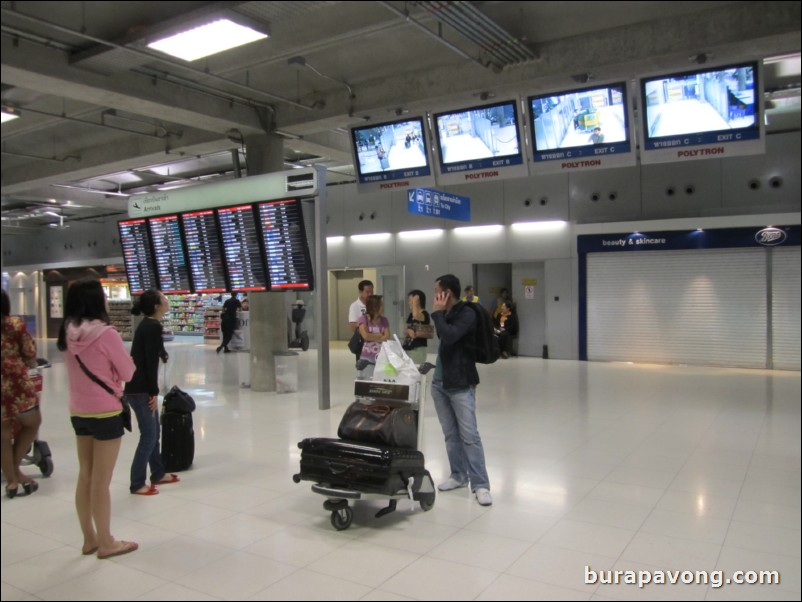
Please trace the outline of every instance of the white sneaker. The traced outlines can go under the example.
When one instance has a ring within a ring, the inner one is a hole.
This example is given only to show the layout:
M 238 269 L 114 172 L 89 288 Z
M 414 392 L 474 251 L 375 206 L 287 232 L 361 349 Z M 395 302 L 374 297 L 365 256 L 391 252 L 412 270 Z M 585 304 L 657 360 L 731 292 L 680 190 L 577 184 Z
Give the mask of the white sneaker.
M 439 485 L 438 486 L 439 491 L 449 491 L 467 486 L 469 482 L 460 482 L 450 477 L 448 479 Z
M 475 495 L 477 500 L 480 505 L 485 506 L 491 506 L 493 503 L 492 498 L 488 489 L 484 488 L 477 488 L 475 491 Z

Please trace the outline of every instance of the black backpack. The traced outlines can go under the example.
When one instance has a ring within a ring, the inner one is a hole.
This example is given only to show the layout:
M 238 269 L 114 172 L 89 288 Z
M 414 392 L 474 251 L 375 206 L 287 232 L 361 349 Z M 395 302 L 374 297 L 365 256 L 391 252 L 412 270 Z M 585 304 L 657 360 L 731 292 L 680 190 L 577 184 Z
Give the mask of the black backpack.
M 474 345 L 475 361 L 484 364 L 491 364 L 497 361 L 501 355 L 500 345 L 494 330 L 492 318 L 486 309 L 478 303 L 470 302 L 466 302 L 466 305 L 472 308 L 476 316 L 476 325 L 474 333 Z
M 194 399 L 187 393 L 177 386 L 173 386 L 168 393 L 164 395 L 162 405 L 162 411 L 165 413 L 173 412 L 174 413 L 189 414 L 196 409 L 196 405 Z

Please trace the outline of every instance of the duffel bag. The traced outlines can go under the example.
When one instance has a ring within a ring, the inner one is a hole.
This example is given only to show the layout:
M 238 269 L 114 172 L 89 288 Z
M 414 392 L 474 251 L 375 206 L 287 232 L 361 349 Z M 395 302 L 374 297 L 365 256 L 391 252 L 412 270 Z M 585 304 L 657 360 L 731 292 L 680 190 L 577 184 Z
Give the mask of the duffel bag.
M 407 404 L 394 404 L 386 402 L 367 404 L 355 400 L 347 409 L 338 428 L 338 436 L 343 439 L 352 440 L 404 448 L 417 448 L 417 413 Z

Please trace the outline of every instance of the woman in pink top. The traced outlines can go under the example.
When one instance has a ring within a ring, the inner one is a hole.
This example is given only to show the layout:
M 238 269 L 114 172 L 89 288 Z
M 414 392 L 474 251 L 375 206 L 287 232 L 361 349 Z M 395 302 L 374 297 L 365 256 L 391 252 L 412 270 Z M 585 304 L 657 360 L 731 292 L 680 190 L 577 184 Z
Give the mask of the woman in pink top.
M 359 370 L 357 377 L 361 379 L 372 379 L 378 354 L 381 349 L 382 342 L 389 340 L 391 335 L 389 321 L 383 314 L 383 301 L 381 295 L 370 295 L 366 302 L 366 314 L 360 317 L 358 321 L 358 327 L 364 342 L 358 367 L 363 366 Z
M 111 501 L 109 487 L 118 455 L 124 429 L 121 414 L 122 383 L 133 377 L 135 365 L 125 347 L 119 334 L 109 323 L 104 291 L 99 281 L 92 279 L 75 281 L 68 289 L 65 306 L 65 318 L 60 329 L 57 346 L 64 352 L 69 381 L 71 421 L 76 434 L 79 463 L 79 473 L 76 491 L 76 507 L 84 539 L 82 550 L 83 555 L 97 554 L 98 558 L 103 559 L 131 552 L 138 548 L 138 544 L 114 539 L 110 529 Z M 110 389 L 111 393 L 89 376 L 88 372 Z M 77 357 L 83 362 L 86 372 L 79 364 Z

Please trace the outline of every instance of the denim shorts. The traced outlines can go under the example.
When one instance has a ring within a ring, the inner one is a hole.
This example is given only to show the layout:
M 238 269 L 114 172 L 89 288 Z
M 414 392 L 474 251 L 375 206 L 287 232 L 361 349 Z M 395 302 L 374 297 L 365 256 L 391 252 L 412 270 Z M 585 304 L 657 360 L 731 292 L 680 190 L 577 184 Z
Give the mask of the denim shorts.
M 71 423 L 77 436 L 90 436 L 97 440 L 112 440 L 122 437 L 124 433 L 123 421 L 121 413 L 113 416 L 105 418 L 93 418 L 74 416 L 71 417 Z

